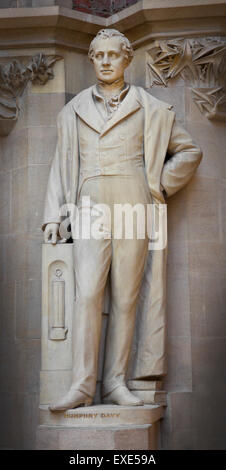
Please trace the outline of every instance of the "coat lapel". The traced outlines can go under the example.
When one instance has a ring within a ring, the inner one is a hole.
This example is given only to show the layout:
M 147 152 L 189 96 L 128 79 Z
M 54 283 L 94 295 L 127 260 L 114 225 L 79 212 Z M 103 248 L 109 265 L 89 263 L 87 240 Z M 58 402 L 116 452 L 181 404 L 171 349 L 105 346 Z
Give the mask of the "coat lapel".
M 84 91 L 78 99 L 73 105 L 75 111 L 82 120 L 86 122 L 89 126 L 102 135 L 106 133 L 119 122 L 131 114 L 135 112 L 140 109 L 142 105 L 140 100 L 135 86 L 131 86 L 126 96 L 122 102 L 118 110 L 113 114 L 112 118 L 105 122 L 98 111 L 93 99 L 92 91 L 93 87 L 91 87 Z
M 73 105 L 75 111 L 82 120 L 86 122 L 90 127 L 99 133 L 101 133 L 102 130 L 104 125 L 104 121 L 97 109 L 94 102 L 92 92 L 93 87 L 90 87 L 84 91 L 78 99 Z
M 107 121 L 104 125 L 102 129 L 101 134 L 102 136 L 106 133 L 113 127 L 125 118 L 138 110 L 142 107 L 142 105 L 135 87 L 131 86 L 126 96 L 122 102 L 118 110 L 114 112 L 112 118 Z

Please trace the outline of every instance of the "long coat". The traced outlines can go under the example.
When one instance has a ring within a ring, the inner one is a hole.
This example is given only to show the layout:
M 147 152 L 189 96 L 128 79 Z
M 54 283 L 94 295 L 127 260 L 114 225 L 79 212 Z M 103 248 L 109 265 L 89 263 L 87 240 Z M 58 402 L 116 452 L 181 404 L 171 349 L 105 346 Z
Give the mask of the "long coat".
M 43 226 L 43 231 L 47 223 L 60 223 L 62 219 L 59 214 L 60 207 L 66 203 L 76 204 L 79 176 L 79 147 L 77 121 L 77 115 L 97 132 L 102 133 L 110 132 L 112 128 L 142 107 L 144 111 L 144 159 L 147 179 L 151 195 L 157 209 L 165 202 L 165 196 L 171 196 L 184 186 L 191 178 L 199 164 L 202 156 L 200 149 L 192 140 L 189 134 L 175 122 L 175 114 L 172 110 L 172 106 L 160 101 L 153 97 L 140 87 L 131 86 L 128 94 L 127 107 L 120 106 L 102 130 L 100 117 L 92 97 L 92 87 L 83 91 L 74 98 L 63 108 L 58 117 L 58 141 L 55 156 L 52 163 L 47 189 Z M 165 306 L 166 295 L 165 291 L 166 269 L 166 248 L 149 251 L 137 309 L 137 321 L 133 352 L 133 362 L 130 375 L 134 379 L 164 375 L 166 371 L 165 339 L 166 335 Z M 170 156 L 166 162 L 166 155 Z

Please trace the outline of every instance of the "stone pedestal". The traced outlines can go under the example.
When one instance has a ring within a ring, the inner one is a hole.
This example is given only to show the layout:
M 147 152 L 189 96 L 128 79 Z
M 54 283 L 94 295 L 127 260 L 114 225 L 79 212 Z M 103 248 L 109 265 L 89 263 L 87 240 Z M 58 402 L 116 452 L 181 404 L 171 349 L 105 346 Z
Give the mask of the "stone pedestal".
M 36 448 L 40 450 L 48 450 L 52 449 L 65 450 L 136 450 L 140 449 L 145 450 L 154 450 L 158 448 L 159 430 L 159 421 L 163 415 L 163 407 L 158 405 L 146 405 L 139 407 L 127 407 L 112 405 L 95 405 L 97 406 L 82 407 L 62 412 L 50 412 L 47 406 L 40 406 L 40 423 L 37 433 L 37 437 Z
M 50 412 L 48 406 L 51 402 L 56 401 L 69 390 L 71 382 L 72 358 L 72 327 L 74 303 L 73 250 L 73 244 L 58 244 L 54 247 L 50 244 L 43 244 L 42 280 L 42 360 L 40 378 L 40 412 L 36 443 L 37 449 L 57 449 L 102 450 L 119 449 L 124 450 L 131 449 L 149 449 L 153 450 L 158 448 L 159 422 L 163 414 L 163 400 L 160 405 L 154 404 L 154 396 L 159 390 L 159 382 L 129 381 L 129 387 L 134 390 L 134 394 L 144 393 L 148 404 L 140 407 L 126 407 L 111 405 L 96 404 L 101 399 L 96 395 L 94 402 L 95 406 L 81 407 L 63 412 Z M 101 352 L 98 376 L 101 380 L 102 362 Z M 103 311 L 107 306 L 104 301 Z

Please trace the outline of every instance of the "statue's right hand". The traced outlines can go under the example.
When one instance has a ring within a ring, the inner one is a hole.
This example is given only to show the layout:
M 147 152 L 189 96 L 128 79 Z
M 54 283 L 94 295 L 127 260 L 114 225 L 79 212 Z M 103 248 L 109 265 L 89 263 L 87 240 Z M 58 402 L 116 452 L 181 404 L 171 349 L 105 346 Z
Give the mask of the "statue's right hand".
M 59 224 L 57 223 L 48 223 L 45 228 L 44 233 L 44 239 L 45 243 L 52 243 L 54 246 L 57 242 L 57 238 L 59 230 Z

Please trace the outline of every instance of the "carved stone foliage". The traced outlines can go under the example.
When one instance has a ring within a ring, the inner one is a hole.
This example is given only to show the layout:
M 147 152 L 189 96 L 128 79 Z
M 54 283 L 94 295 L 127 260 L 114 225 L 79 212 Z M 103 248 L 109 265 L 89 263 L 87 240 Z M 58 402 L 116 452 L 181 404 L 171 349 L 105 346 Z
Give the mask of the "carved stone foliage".
M 46 82 L 54 77 L 52 66 L 56 61 L 62 58 L 58 56 L 48 57 L 40 53 L 32 58 L 28 64 L 24 66 L 20 61 L 15 60 L 5 65 L 0 65 L 0 135 L 8 135 L 14 126 L 18 118 L 20 109 L 20 100 L 29 81 L 33 82 L 35 84 L 45 85 Z
M 202 113 L 204 113 L 208 119 L 222 120 L 226 120 L 226 39 L 214 38 L 208 38 L 186 39 L 178 39 L 155 41 L 148 52 L 147 69 L 147 86 L 160 85 L 167 86 L 169 80 L 180 76 L 188 83 L 192 86 L 192 98 Z

